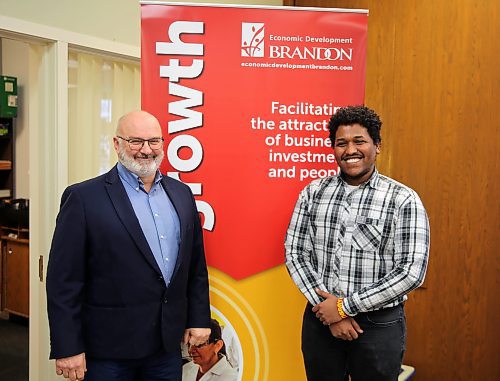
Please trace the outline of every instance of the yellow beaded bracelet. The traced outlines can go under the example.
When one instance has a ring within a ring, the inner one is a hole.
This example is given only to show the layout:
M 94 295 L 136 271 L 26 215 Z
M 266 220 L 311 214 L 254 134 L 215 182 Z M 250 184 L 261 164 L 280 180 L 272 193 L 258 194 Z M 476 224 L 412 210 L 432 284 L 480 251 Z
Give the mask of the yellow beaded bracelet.
M 344 311 L 343 308 L 343 298 L 338 298 L 337 301 L 337 306 L 338 312 L 341 318 L 344 319 L 348 317 Z

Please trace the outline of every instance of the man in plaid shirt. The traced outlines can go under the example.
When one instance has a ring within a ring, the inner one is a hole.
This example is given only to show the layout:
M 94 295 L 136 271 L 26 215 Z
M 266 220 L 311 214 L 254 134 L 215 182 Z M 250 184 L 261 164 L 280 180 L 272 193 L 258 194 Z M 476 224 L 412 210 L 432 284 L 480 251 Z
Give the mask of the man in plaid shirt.
M 416 192 L 406 186 L 378 173 L 375 164 L 381 141 L 380 132 L 382 123 L 375 111 L 363 106 L 350 106 L 337 111 L 328 124 L 335 157 L 341 171 L 339 175 L 316 180 L 307 185 L 300 194 L 292 216 L 285 240 L 286 264 L 291 277 L 308 301 L 303 319 L 302 336 L 302 349 L 308 381 L 343 381 L 349 374 L 353 381 L 397 380 L 405 349 L 406 331 L 403 305 L 408 293 L 423 283 L 428 261 L 430 234 L 427 214 Z

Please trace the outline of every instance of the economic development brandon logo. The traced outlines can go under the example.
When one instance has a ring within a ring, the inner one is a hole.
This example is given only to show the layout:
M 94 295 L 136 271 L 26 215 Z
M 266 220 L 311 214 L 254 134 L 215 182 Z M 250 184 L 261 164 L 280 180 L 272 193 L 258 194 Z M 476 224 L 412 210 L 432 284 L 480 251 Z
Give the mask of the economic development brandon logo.
M 264 23 L 242 23 L 242 32 L 241 55 L 244 57 L 264 57 L 264 45 L 265 32 Z
M 301 35 L 273 34 L 272 26 L 266 33 L 265 23 L 252 23 L 242 22 L 241 56 L 243 59 L 240 65 L 247 68 L 299 69 L 353 71 L 354 67 L 353 62 L 353 37 L 339 37 L 330 35 L 331 31 L 324 35 Z M 267 58 L 267 60 L 245 60 L 246 57 L 255 58 Z

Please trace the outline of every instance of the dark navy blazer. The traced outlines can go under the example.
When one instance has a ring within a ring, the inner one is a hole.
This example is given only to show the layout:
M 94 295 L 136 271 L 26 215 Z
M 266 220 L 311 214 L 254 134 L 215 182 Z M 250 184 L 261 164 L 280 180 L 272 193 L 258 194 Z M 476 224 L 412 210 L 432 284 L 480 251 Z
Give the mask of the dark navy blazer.
M 85 352 L 89 357 L 115 359 L 134 359 L 150 355 L 163 348 L 169 352 L 178 350 L 185 328 L 210 327 L 208 280 L 200 221 L 193 196 L 187 185 L 165 176 L 161 182 L 177 212 L 180 222 L 181 240 L 178 258 L 172 279 L 167 288 L 120 179 L 115 166 L 109 173 L 69 187 L 63 193 L 50 253 L 47 277 L 47 296 L 51 346 L 50 358 L 62 358 Z

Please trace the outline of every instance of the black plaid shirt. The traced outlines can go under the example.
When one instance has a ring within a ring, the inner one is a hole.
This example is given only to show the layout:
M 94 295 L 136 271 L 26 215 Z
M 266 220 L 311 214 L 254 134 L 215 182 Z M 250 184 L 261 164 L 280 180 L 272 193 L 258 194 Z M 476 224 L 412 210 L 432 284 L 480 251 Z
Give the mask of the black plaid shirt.
M 398 305 L 408 298 L 406 294 L 423 283 L 428 261 L 430 234 L 428 217 L 421 201 L 413 190 L 375 171 L 370 180 L 351 192 L 347 192 L 345 182 L 338 176 L 329 177 L 310 182 L 299 195 L 285 239 L 286 264 L 293 281 L 313 306 L 322 300 L 313 289 L 319 288 L 344 299 L 343 309 L 350 315 Z

